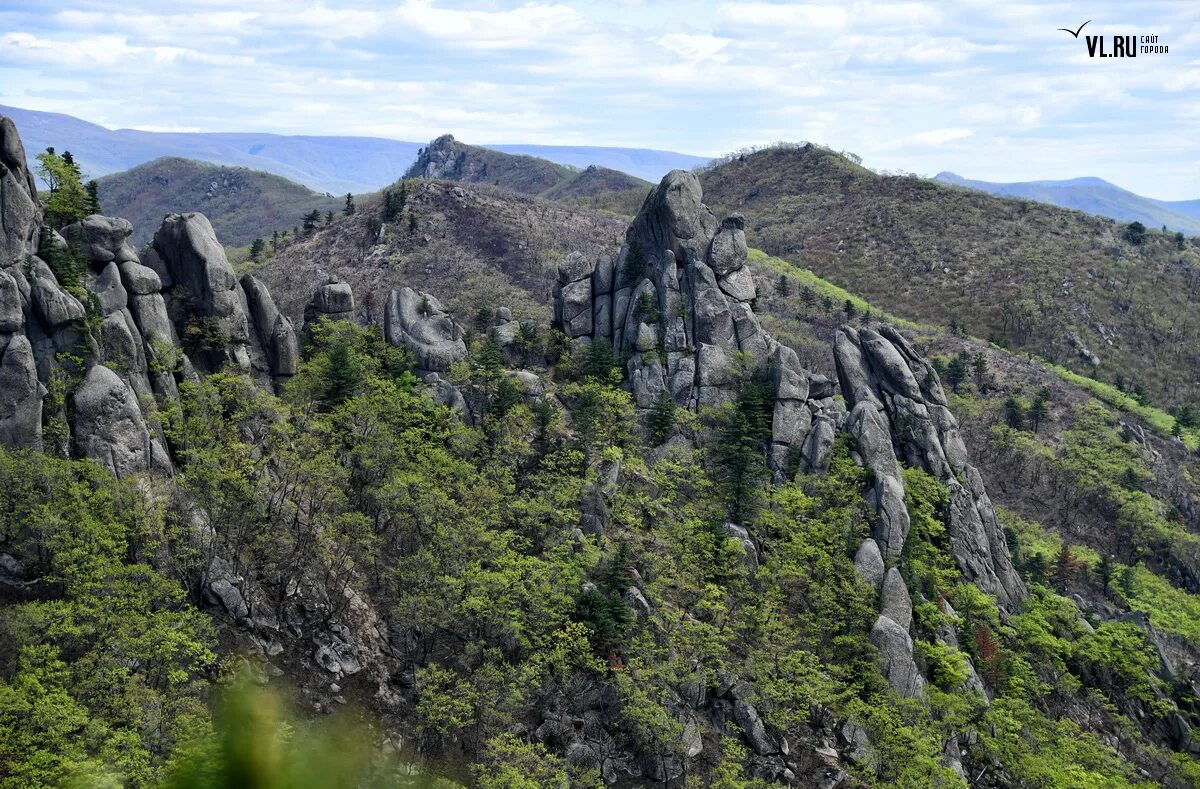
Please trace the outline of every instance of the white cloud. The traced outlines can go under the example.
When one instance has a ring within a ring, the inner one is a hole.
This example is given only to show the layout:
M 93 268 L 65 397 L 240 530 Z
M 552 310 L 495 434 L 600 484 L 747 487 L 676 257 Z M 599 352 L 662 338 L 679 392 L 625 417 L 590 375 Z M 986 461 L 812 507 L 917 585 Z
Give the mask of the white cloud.
M 975 177 L 1026 179 L 1095 172 L 1156 197 L 1200 197 L 1193 170 L 1178 164 L 1198 159 L 1200 4 L 1164 3 L 1136 12 L 1113 0 L 1095 0 L 1082 16 L 1074 4 L 862 0 L 796 3 L 728 0 L 603 3 L 559 0 L 260 0 L 199 0 L 166 11 L 158 0 L 127 0 L 111 12 L 92 0 L 4 0 L 0 20 L 0 102 L 72 114 L 110 126 L 379 135 L 421 140 L 449 130 L 467 141 L 572 142 L 717 152 L 775 139 L 808 139 L 859 152 L 872 166 L 933 172 L 949 168 Z M 1090 59 L 1083 44 L 1054 29 L 1083 22 L 1090 15 L 1099 33 L 1147 24 L 1170 40 L 1171 54 L 1112 62 Z

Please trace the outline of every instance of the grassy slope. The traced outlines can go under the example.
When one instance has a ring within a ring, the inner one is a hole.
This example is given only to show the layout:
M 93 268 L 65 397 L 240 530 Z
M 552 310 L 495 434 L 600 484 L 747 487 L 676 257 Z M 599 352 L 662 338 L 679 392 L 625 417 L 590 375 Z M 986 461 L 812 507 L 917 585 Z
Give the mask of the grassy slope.
M 773 149 L 743 156 L 701 174 L 706 200 L 717 212 L 740 211 L 746 215 L 750 244 L 853 291 L 886 311 L 927 323 L 957 327 L 1020 351 L 1035 353 L 1076 372 L 1110 382 L 1119 376 L 1142 385 L 1154 402 L 1167 405 L 1196 400 L 1200 363 L 1200 249 L 1191 240 L 1178 250 L 1173 236 L 1152 232 L 1140 247 L 1123 240 L 1121 226 L 1110 220 L 1032 202 L 999 198 L 911 177 L 882 177 L 831 152 L 814 147 L 799 150 Z M 1094 370 L 1067 338 L 1070 332 L 1103 361 Z
M 344 206 L 344 197 L 327 197 L 280 176 L 239 167 L 230 167 L 174 157 L 163 158 L 99 179 L 101 206 L 104 214 L 128 218 L 134 224 L 134 242 L 140 245 L 150 240 L 165 215 L 172 212 L 199 211 L 208 216 L 221 242 L 233 246 L 245 246 L 257 237 L 269 238 L 274 230 L 290 229 L 300 224 L 303 216 L 316 208 L 323 216 L 330 211 L 338 212 Z

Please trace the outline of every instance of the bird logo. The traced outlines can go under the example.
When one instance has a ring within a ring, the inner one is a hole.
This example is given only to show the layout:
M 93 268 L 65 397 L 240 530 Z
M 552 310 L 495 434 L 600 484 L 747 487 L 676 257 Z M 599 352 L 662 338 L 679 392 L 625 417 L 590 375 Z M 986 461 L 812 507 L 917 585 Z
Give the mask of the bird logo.
M 1079 34 L 1086 25 L 1090 23 L 1091 20 L 1089 20 L 1079 26 L 1079 28 L 1073 31 L 1069 29 L 1065 28 L 1060 28 L 1056 30 L 1070 33 L 1074 38 L 1078 39 Z

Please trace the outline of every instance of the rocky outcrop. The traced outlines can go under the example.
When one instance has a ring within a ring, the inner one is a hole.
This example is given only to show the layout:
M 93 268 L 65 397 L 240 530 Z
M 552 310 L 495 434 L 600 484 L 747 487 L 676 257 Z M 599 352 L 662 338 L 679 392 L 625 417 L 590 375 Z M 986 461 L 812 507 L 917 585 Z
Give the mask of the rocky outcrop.
M 454 363 L 466 359 L 467 353 L 462 327 L 455 323 L 437 299 L 431 295 L 405 287 L 390 293 L 384 315 L 384 336 L 390 344 L 406 348 L 412 356 L 417 374 L 424 377 L 430 373 L 446 373 Z
M 42 450 L 42 401 L 45 391 L 37 376 L 37 371 L 31 345 L 24 335 L 16 335 L 9 340 L 0 361 L 0 445 L 10 448 Z
M 8 117 L 0 116 L 0 268 L 9 268 L 22 262 L 27 255 L 33 254 L 37 251 L 41 216 L 41 210 L 37 197 L 37 188 L 32 174 L 27 167 L 25 150 L 13 122 Z
M 904 505 L 904 485 L 899 462 L 927 471 L 947 487 L 951 501 L 949 523 L 951 550 L 965 578 L 1009 607 L 1024 599 L 1026 591 L 1011 562 L 1001 528 L 978 471 L 971 465 L 955 419 L 950 411 L 936 372 L 911 346 L 904 337 L 889 325 L 876 328 L 842 328 L 835 342 L 835 358 L 841 389 L 852 409 L 848 427 L 857 440 L 859 454 L 874 476 L 873 496 L 880 516 L 874 537 L 888 565 L 897 563 L 908 531 L 908 517 Z
M 578 344 L 608 343 L 626 368 L 627 385 L 639 407 L 649 409 L 664 390 L 669 393 L 678 406 L 694 410 L 733 401 L 740 382 L 739 359 L 746 359 L 758 374 L 770 376 L 775 395 L 770 458 L 777 480 L 797 461 L 807 470 L 819 467 L 845 417 L 826 379 L 803 370 L 794 351 L 778 343 L 762 329 L 751 306 L 757 292 L 748 266 L 744 221 L 738 214 L 719 222 L 703 202 L 700 183 L 690 172 L 672 171 L 650 192 L 629 229 L 619 255 L 591 261 L 574 252 L 559 265 L 554 304 L 556 326 Z M 807 440 L 812 426 L 819 421 L 828 439 Z
M 87 374 L 74 396 L 74 439 L 79 454 L 102 464 L 119 478 L 150 470 L 152 457 L 151 440 L 134 393 L 114 371 L 102 365 L 95 365 Z
M 297 373 L 300 359 L 299 342 L 291 321 L 279 311 L 271 294 L 264 284 L 250 273 L 242 277 L 240 284 L 246 299 L 251 339 L 251 363 L 256 373 L 273 380 L 277 388 Z
M 165 298 L 166 313 L 175 336 L 181 340 L 187 355 L 186 364 L 201 372 L 213 372 L 229 364 L 253 374 L 261 383 L 279 386 L 297 372 L 300 345 L 291 321 L 281 314 L 266 287 L 250 274 L 238 279 L 209 223 L 202 213 L 168 214 L 143 256 L 145 265 L 122 264 L 122 275 L 130 282 L 129 289 L 154 295 L 155 276 Z M 142 308 L 159 335 L 163 331 L 156 303 L 148 303 Z

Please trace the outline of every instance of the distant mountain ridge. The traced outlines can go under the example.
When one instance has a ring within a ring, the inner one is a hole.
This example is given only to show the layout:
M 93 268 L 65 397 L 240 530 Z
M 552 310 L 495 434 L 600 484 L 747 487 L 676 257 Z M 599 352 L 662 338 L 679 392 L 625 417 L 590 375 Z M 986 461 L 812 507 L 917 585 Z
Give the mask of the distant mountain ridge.
M 149 242 L 165 214 L 199 211 L 207 215 L 221 242 L 233 246 L 246 246 L 256 238 L 269 238 L 273 230 L 289 230 L 302 224 L 304 215 L 316 209 L 323 217 L 330 212 L 339 212 L 345 207 L 344 195 L 335 197 L 318 193 L 278 175 L 242 167 L 231 167 L 176 157 L 165 157 L 98 179 L 101 208 L 104 214 L 132 220 L 134 230 L 132 240 L 138 247 Z
M 88 175 L 97 178 L 167 156 L 183 157 L 223 165 L 247 167 L 280 175 L 316 190 L 337 194 L 371 192 L 392 183 L 412 164 L 425 143 L 360 136 L 311 136 L 241 133 L 154 132 L 129 129 L 113 130 L 67 115 L 0 105 L 0 114 L 10 116 L 21 130 L 29 159 L 48 146 L 70 150 Z M 508 153 L 532 155 L 581 169 L 593 165 L 619 170 L 654 182 L 671 169 L 686 169 L 708 162 L 707 157 L 664 151 L 613 147 L 508 144 L 484 146 Z
M 934 179 L 940 182 L 975 189 L 996 195 L 1028 199 L 1108 217 L 1125 222 L 1139 221 L 1150 227 L 1166 226 L 1170 230 L 1183 232 L 1188 235 L 1200 235 L 1200 200 L 1176 201 L 1161 201 L 1138 195 L 1097 177 L 1084 177 L 1071 179 L 1002 183 L 968 179 L 951 172 L 940 172 Z
M 417 159 L 405 174 L 405 178 L 424 178 L 494 185 L 520 193 L 558 199 L 586 198 L 614 192 L 635 192 L 638 203 L 653 184 L 615 169 L 593 165 L 580 169 L 528 154 L 513 154 L 458 141 L 450 133 L 439 137 L 422 150 Z

